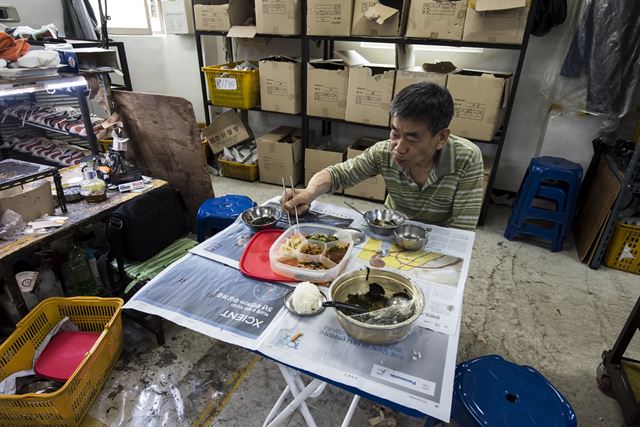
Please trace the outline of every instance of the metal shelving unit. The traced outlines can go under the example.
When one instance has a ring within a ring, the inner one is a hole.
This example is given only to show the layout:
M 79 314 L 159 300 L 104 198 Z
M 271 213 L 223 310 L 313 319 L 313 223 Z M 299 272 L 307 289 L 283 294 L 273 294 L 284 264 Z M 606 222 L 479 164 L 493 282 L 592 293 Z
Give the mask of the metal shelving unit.
M 638 193 L 640 189 L 635 187 L 634 180 L 636 174 L 640 173 L 640 141 L 636 141 L 635 148 L 631 158 L 625 170 L 621 171 L 618 166 L 609 153 L 604 154 L 607 164 L 621 184 L 620 191 L 615 201 L 610 214 L 605 224 L 603 232 L 596 247 L 594 255 L 589 265 L 593 269 L 598 269 L 601 265 L 617 221 L 624 203 L 632 192 Z
M 310 59 L 309 42 L 318 42 L 322 43 L 323 59 L 331 59 L 335 41 L 389 43 L 397 46 L 410 45 L 423 45 L 480 48 L 506 50 L 519 52 L 516 68 L 513 73 L 512 84 L 503 120 L 502 126 L 491 141 L 472 141 L 478 144 L 487 144 L 497 147 L 489 179 L 484 198 L 479 224 L 484 223 L 492 189 L 508 129 L 509 121 L 513 107 L 530 35 L 530 31 L 533 21 L 534 13 L 530 12 L 527 21 L 522 43 L 519 45 L 511 44 L 457 41 L 433 39 L 422 39 L 399 37 L 324 36 L 306 35 L 306 0 L 301 0 L 301 35 L 291 36 L 286 36 L 263 34 L 256 34 L 257 38 L 292 39 L 301 41 L 301 63 L 306 64 Z M 301 98 L 302 110 L 300 116 L 302 120 L 302 128 L 305 144 L 308 140 L 310 120 L 322 120 L 322 135 L 331 133 L 331 123 L 337 123 L 381 129 L 389 129 L 385 126 L 370 125 L 307 115 L 306 110 L 307 69 L 304 65 L 301 69 Z M 198 59 L 200 68 L 205 67 L 202 36 L 217 36 L 226 37 L 226 32 L 206 31 L 195 31 Z M 209 100 L 204 73 L 200 73 L 201 85 L 206 122 L 210 124 L 210 114 L 209 107 L 213 105 Z M 227 54 L 232 58 L 233 52 L 230 40 L 226 38 Z M 532 0 L 529 11 L 535 10 L 537 0 Z M 192 7 L 196 1 L 192 0 Z M 257 111 L 262 111 L 258 109 L 251 109 Z
M 93 154 L 100 154 L 99 146 L 93 129 L 88 102 L 89 88 L 85 79 L 81 76 L 60 76 L 56 78 L 36 78 L 12 80 L 0 80 L 0 97 L 9 96 L 13 97 L 23 95 L 32 95 L 37 92 L 48 91 L 50 87 L 54 87 L 62 94 L 76 98 L 80 109 L 87 136 L 82 136 L 28 121 L 24 122 L 26 125 L 75 137 L 86 139 Z

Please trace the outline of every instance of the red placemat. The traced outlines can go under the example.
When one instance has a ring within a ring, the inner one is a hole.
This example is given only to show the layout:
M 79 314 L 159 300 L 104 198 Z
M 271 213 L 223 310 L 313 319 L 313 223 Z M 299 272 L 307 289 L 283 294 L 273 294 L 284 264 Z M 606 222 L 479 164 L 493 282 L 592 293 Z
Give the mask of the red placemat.
M 239 262 L 240 270 L 246 275 L 253 278 L 261 280 L 288 282 L 294 282 L 298 280 L 279 275 L 272 271 L 269 258 L 269 251 L 272 245 L 284 231 L 279 229 L 268 229 L 256 233 L 247 244 Z
M 36 361 L 34 369 L 39 376 L 52 380 L 60 381 L 64 382 L 68 380 L 83 360 L 86 354 L 98 339 L 100 334 L 96 332 L 90 332 L 76 331 L 74 332 L 66 331 L 59 333 L 52 338 Z

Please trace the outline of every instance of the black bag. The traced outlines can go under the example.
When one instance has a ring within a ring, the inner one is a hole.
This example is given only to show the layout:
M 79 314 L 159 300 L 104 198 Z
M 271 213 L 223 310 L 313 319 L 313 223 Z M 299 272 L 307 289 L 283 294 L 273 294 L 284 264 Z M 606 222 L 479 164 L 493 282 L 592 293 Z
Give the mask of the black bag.
M 118 264 L 119 282 L 118 287 L 108 286 L 111 294 L 119 294 L 124 290 L 127 281 L 124 269 L 124 259 L 145 261 L 160 252 L 176 240 L 187 234 L 190 230 L 189 214 L 180 194 L 173 187 L 165 186 L 139 196 L 116 209 L 107 221 L 107 235 L 111 248 L 106 261 L 115 258 Z

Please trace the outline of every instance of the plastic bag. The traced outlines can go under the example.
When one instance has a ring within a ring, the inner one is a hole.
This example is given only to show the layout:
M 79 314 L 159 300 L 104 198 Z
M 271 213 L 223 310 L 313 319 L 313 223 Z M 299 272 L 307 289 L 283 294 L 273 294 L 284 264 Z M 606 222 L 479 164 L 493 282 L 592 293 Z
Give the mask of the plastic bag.
M 540 92 L 551 102 L 569 110 L 581 110 L 611 118 L 602 126 L 610 128 L 618 127 L 618 119 L 629 113 L 640 78 L 640 2 L 631 2 L 620 0 L 587 0 L 573 2 L 563 29 L 564 36 L 549 63 Z
M 0 232 L 0 239 L 6 240 L 10 240 L 15 238 L 26 228 L 26 224 L 22 216 L 10 209 L 7 209 L 3 214 L 1 219 Z

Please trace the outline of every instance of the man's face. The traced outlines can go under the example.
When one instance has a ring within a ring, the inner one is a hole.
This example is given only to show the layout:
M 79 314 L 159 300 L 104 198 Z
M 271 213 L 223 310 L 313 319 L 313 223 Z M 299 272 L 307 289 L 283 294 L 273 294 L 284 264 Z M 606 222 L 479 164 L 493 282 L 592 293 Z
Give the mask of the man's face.
M 427 123 L 405 120 L 394 116 L 391 121 L 391 129 L 390 136 L 392 153 L 398 165 L 404 168 L 420 167 L 430 165 L 433 160 L 436 153 L 443 147 L 447 140 L 450 132 L 449 129 L 442 129 L 432 136 Z

